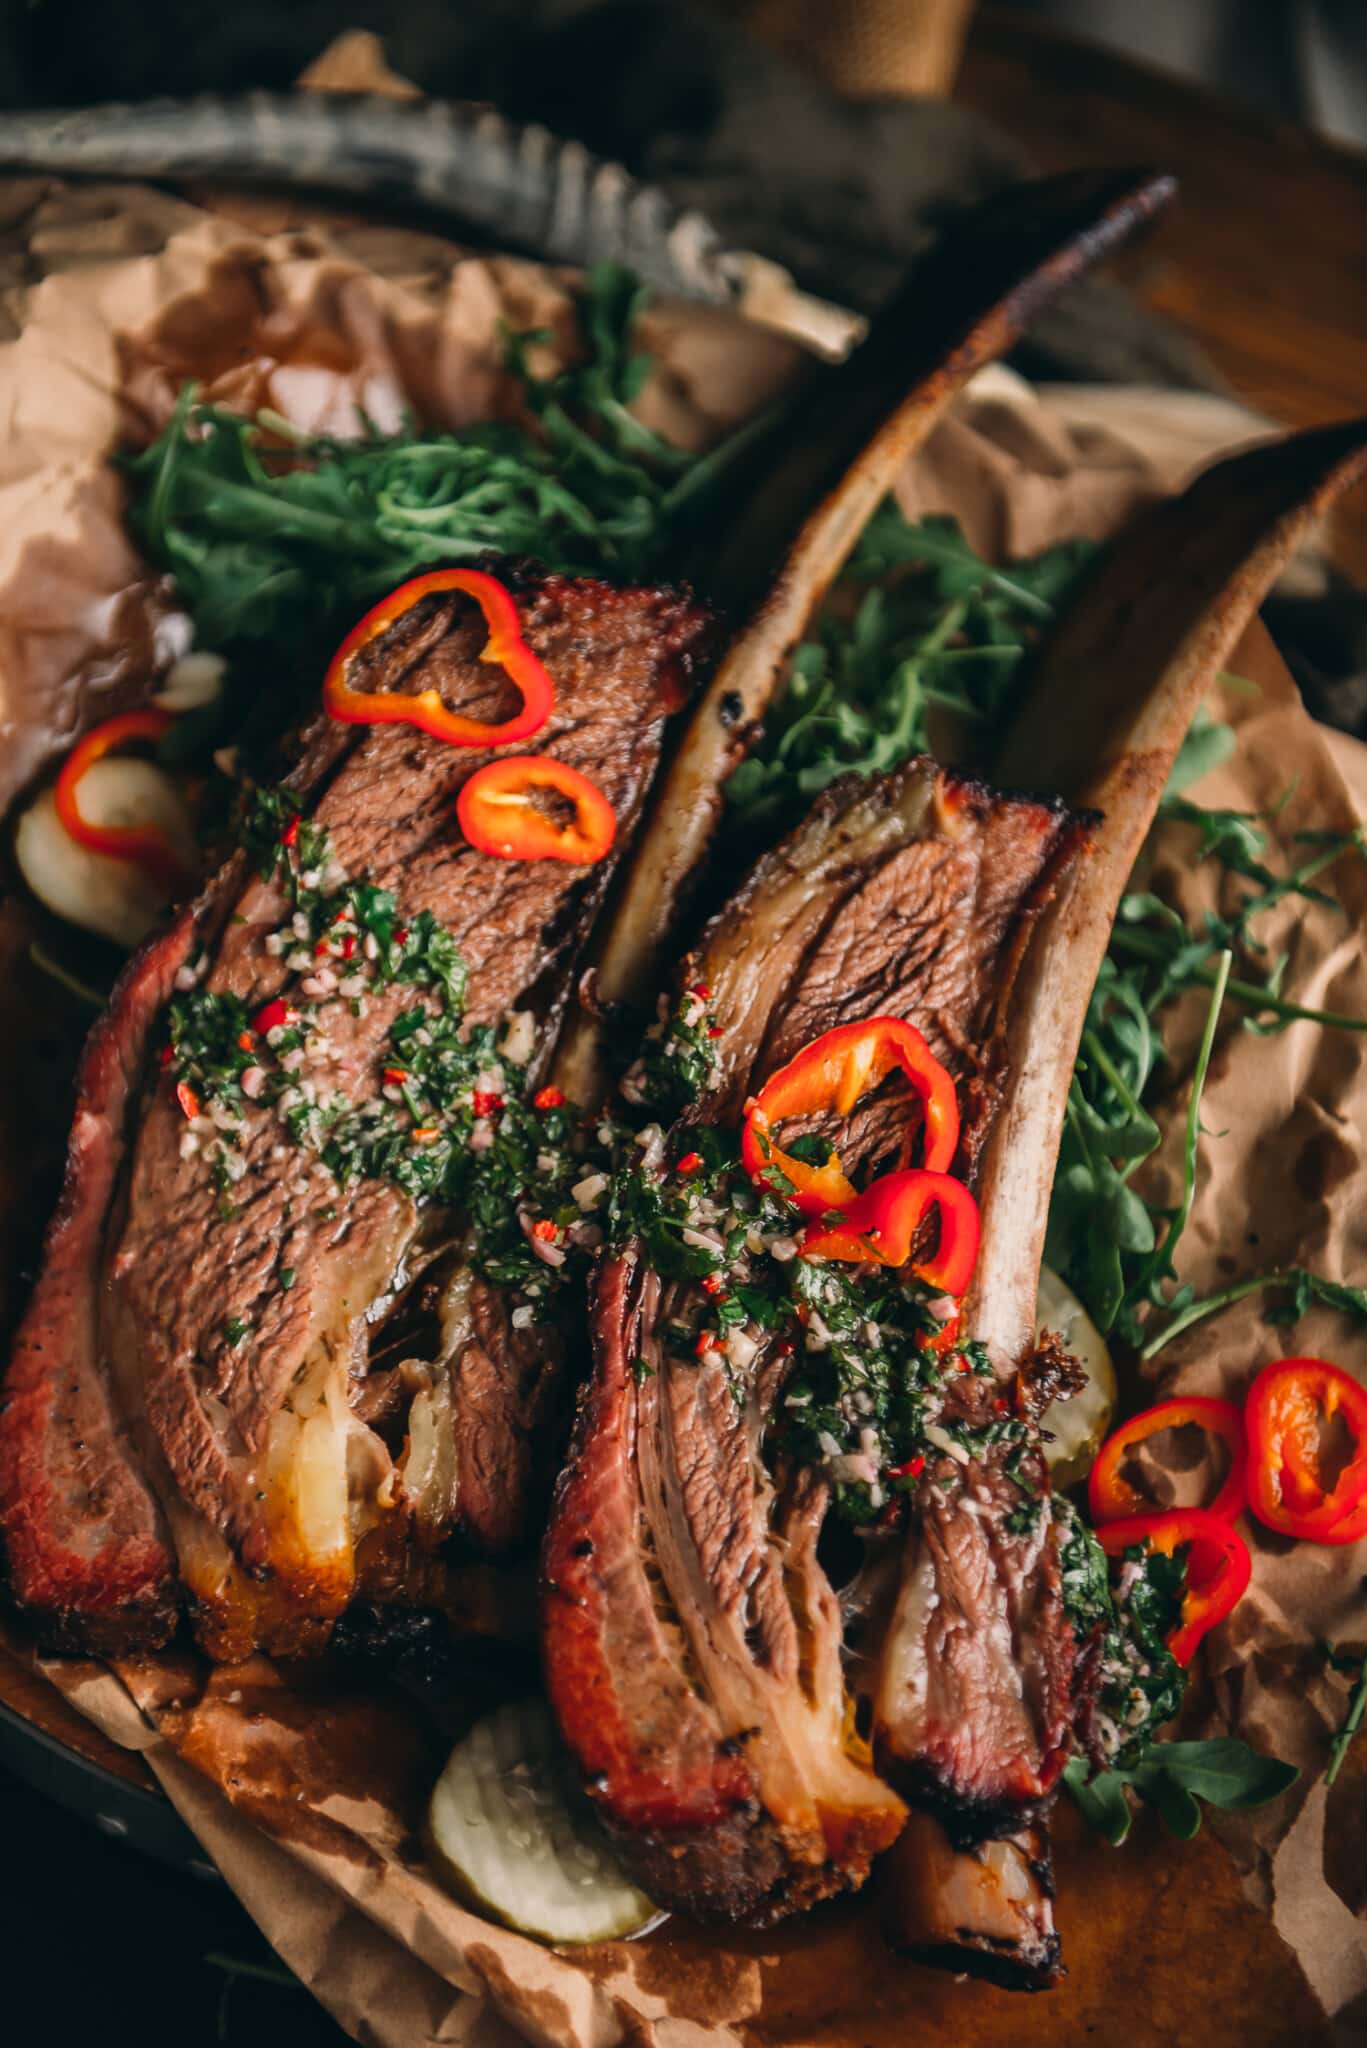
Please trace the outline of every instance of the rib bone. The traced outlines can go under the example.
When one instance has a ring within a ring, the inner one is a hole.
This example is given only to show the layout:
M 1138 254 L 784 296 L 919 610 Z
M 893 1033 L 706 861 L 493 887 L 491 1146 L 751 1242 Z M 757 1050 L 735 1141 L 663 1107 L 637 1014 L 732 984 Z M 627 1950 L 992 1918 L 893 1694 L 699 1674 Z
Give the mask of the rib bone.
M 713 579 L 724 593 L 752 585 L 758 563 L 767 585 L 693 713 L 677 753 L 661 781 L 638 853 L 598 946 L 594 972 L 596 1006 L 637 1003 L 655 993 L 683 897 L 705 860 L 722 808 L 722 786 L 751 741 L 784 676 L 787 662 L 866 523 L 904 465 L 975 371 L 1007 350 L 1048 300 L 1166 204 L 1175 189 L 1172 179 L 1141 171 L 1069 174 L 1023 186 L 980 207 L 921 264 L 844 365 L 816 376 L 781 432 L 789 453 L 733 526 L 735 540 Z M 557 1067 L 558 1082 L 576 1099 L 593 1102 L 602 1094 L 600 1024 L 581 1010 L 568 1029 Z M 793 509 L 815 505 L 795 529 Z
M 1075 863 L 1035 930 L 1015 988 L 1007 1028 L 1008 1093 L 984 1146 L 979 1173 L 982 1237 L 977 1273 L 964 1305 L 964 1329 L 989 1347 L 999 1372 L 1012 1374 L 1032 1345 L 1038 1274 L 1066 1099 L 1086 1011 L 1120 900 L 1191 718 L 1267 589 L 1324 507 L 1367 470 L 1367 420 L 1303 434 L 1230 459 L 1204 475 L 1182 498 L 1156 506 L 1122 539 L 1049 646 L 1030 698 L 1001 746 L 993 772 L 1003 786 L 1037 786 L 1101 813 L 1089 857 Z M 1052 1914 L 1045 1821 L 1033 1820 L 1031 1852 L 988 1857 L 985 1845 L 955 1855 L 937 1820 L 924 1816 L 917 1834 L 908 1829 L 889 1868 L 889 1933 L 898 1945 L 943 1963 L 1033 1988 L 1053 1975 Z M 906 1652 L 918 1548 L 913 1536 L 885 1652 L 885 1669 Z

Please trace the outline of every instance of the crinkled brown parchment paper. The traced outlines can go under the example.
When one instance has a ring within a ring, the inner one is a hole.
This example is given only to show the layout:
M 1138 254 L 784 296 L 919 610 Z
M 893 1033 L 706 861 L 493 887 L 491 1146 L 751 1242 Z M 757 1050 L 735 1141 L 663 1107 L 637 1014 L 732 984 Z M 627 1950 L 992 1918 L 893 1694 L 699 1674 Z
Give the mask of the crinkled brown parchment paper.
M 1307 1769 L 1295 1795 L 1220 1832 L 1176 1845 L 1144 1817 L 1123 1852 L 1090 1840 L 1066 1800 L 1058 1813 L 1060 1912 L 1071 1976 L 1046 1998 L 1027 2000 L 912 1968 L 885 1953 L 868 1900 L 847 1901 L 761 1936 L 717 1936 L 672 1923 L 644 1941 L 560 1956 L 473 1916 L 438 1887 L 423 1865 L 419 1821 L 440 1752 L 412 1710 L 393 1700 L 313 1695 L 307 1679 L 258 1664 L 209 1676 L 188 1657 L 103 1668 L 49 1663 L 51 1681 L 116 1741 L 139 1751 L 272 1942 L 359 2040 L 383 2044 L 543 2042 L 561 2048 L 743 2044 L 1050 2043 L 1328 2041 L 1367 2026 L 1366 1743 L 1326 1799 L 1318 1775 L 1347 1687 L 1325 1673 L 1318 1638 L 1363 1643 L 1366 1554 L 1295 1548 L 1256 1530 L 1253 1592 L 1210 1644 L 1193 1725 L 1231 1728 Z M 146 189 L 0 184 L 0 763 L 5 801 L 48 766 L 72 730 L 145 692 L 147 672 L 183 646 L 185 626 L 129 548 L 105 451 L 160 424 L 186 374 L 227 400 L 269 402 L 304 425 L 347 429 L 359 404 L 384 423 L 411 403 L 425 419 L 452 424 L 508 407 L 495 322 L 548 325 L 570 342 L 565 281 L 524 262 L 465 258 L 437 238 L 335 219 L 299 227 L 264 201 L 212 213 Z M 1367 1221 L 1359 1195 L 1367 1084 L 1365 1041 L 1301 1025 L 1268 1040 L 1230 1023 L 1206 1091 L 1201 1186 L 1181 1265 L 1200 1290 L 1259 1264 L 1299 1258 L 1336 1277 L 1367 1278 Z M 1112 532 L 1134 505 L 1261 424 L 1218 400 L 1056 392 L 1042 399 L 1003 371 L 980 378 L 902 484 L 908 511 L 953 510 L 982 548 L 1018 554 L 1068 534 Z M 1200 790 L 1204 799 L 1256 810 L 1292 794 L 1269 821 L 1275 859 L 1291 859 L 1298 829 L 1344 829 L 1365 814 L 1367 751 L 1312 725 L 1263 633 L 1251 631 L 1233 665 L 1254 687 L 1221 689 L 1217 711 L 1240 726 L 1239 754 Z M 26 1188 L 62 1130 L 72 1020 L 23 967 L 29 912 L 12 900 L 0 913 L 15 1064 L 0 1121 L 0 1206 L 13 1244 L 30 1244 L 41 1221 Z M 647 398 L 659 423 L 697 444 L 716 436 L 784 385 L 798 362 L 793 343 L 718 315 L 660 308 L 649 337 L 662 365 Z M 1291 953 L 1286 984 L 1308 1000 L 1367 1015 L 1367 869 L 1346 859 L 1333 878 L 1344 912 L 1281 910 L 1268 936 Z M 1288 1346 L 1250 1302 L 1161 1356 L 1161 1386 L 1239 1393 L 1256 1367 Z M 1170 827 L 1156 854 L 1161 878 L 1186 904 L 1212 900 L 1189 833 Z M 1363 1372 L 1367 1345 L 1334 1319 L 1309 1321 L 1295 1339 Z M 1177 1080 L 1167 1114 L 1173 1131 L 1185 1105 Z M 1154 1173 L 1173 1172 L 1171 1142 Z

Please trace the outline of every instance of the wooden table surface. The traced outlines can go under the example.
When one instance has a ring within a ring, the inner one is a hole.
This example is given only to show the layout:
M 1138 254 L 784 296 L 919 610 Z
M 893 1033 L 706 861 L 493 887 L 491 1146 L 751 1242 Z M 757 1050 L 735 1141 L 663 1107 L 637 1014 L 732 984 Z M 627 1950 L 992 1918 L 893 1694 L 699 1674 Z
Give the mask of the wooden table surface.
M 1351 151 L 1162 73 L 1044 27 L 1006 8 L 987 6 L 973 19 L 953 98 L 991 118 L 1046 171 L 1086 164 L 1147 162 L 1175 172 L 1181 183 L 1179 201 L 1149 241 L 1120 260 L 1119 272 L 1144 300 L 1193 334 L 1242 400 L 1287 426 L 1308 426 L 1367 413 L 1367 153 Z M 1367 492 L 1358 491 L 1336 516 L 1336 551 L 1346 567 L 1367 582 Z

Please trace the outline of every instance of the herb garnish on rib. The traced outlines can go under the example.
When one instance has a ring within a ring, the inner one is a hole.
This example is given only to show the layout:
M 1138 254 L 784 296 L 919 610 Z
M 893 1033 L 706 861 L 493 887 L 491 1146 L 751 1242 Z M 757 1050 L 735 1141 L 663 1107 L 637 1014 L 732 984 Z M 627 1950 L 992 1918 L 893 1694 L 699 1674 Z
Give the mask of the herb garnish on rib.
M 1078 1640 L 1099 1662 L 1098 1694 L 1092 1721 L 1092 1755 L 1075 1755 L 1065 1767 L 1064 1781 L 1090 1825 L 1115 1846 L 1126 1840 L 1135 1813 L 1129 1792 L 1157 1809 L 1170 1832 L 1186 1840 L 1200 1829 L 1200 1801 L 1226 1809 L 1246 1809 L 1268 1803 L 1300 1776 L 1295 1767 L 1257 1753 L 1236 1738 L 1170 1742 L 1156 1740 L 1158 1728 L 1178 1714 L 1188 1678 L 1165 1645 L 1180 1615 L 1187 1572 L 1182 1560 L 1135 1545 L 1114 1568 L 1069 1501 L 1056 1496 L 1051 1508 L 1059 1528 L 1064 1601 Z

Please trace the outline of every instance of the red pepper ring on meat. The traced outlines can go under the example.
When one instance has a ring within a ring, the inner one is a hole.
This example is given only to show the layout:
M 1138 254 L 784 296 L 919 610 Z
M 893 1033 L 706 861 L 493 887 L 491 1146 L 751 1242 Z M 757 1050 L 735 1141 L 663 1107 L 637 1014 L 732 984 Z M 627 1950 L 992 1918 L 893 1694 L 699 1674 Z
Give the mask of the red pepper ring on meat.
M 616 812 L 600 790 L 579 771 L 547 755 L 505 756 L 476 770 L 464 784 L 456 801 L 460 827 L 471 845 L 498 858 L 525 861 L 553 859 L 588 865 L 603 859 L 612 846 L 616 832 Z M 538 792 L 558 800 L 554 806 L 535 802 Z
M 1329 1545 L 1343 1545 L 1367 1534 L 1367 1388 L 1338 1367 L 1318 1358 L 1294 1357 L 1270 1364 L 1257 1375 L 1246 1401 L 1245 1416 L 1249 1455 L 1249 1505 L 1254 1514 L 1275 1531 Z M 1321 1424 L 1338 1418 L 1347 1427 L 1353 1446 L 1332 1484 L 1327 1484 L 1321 1454 Z
M 933 1206 L 939 1213 L 939 1241 L 932 1256 L 912 1268 L 918 1278 L 952 1296 L 961 1297 L 971 1279 L 978 1253 L 980 1222 L 977 1202 L 964 1184 L 943 1172 L 907 1168 L 882 1175 L 840 1214 L 809 1225 L 801 1244 L 802 1255 L 899 1267 L 907 1263 L 916 1233 Z
M 527 740 L 546 724 L 554 703 L 553 683 L 543 664 L 523 639 L 518 611 L 509 590 L 497 579 L 482 570 L 455 569 L 432 572 L 406 582 L 370 610 L 344 639 L 329 665 L 323 685 L 323 705 L 330 716 L 338 721 L 368 724 L 407 723 L 448 744 L 470 747 L 495 747 Z M 490 724 L 452 712 L 434 688 L 411 694 L 352 691 L 346 678 L 356 652 L 384 632 L 426 594 L 444 590 L 459 590 L 476 601 L 488 627 L 488 638 L 479 660 L 501 665 L 522 695 L 521 709 L 502 723 Z
M 156 745 L 174 723 L 172 714 L 152 706 L 120 713 L 100 723 L 80 739 L 65 760 L 55 785 L 54 800 L 59 821 L 72 839 L 93 851 L 134 863 L 170 890 L 184 892 L 194 881 L 171 841 L 157 825 L 97 825 L 86 818 L 80 809 L 80 784 L 90 768 L 111 751 L 136 740 Z
M 1141 1543 L 1170 1557 L 1177 1548 L 1189 1544 L 1186 1585 L 1180 1619 L 1167 1638 L 1167 1647 L 1180 1665 L 1187 1666 L 1204 1635 L 1233 1610 L 1246 1589 L 1252 1572 L 1249 1550 L 1231 1523 L 1206 1510 L 1189 1509 L 1149 1515 L 1128 1516 L 1106 1524 L 1094 1531 L 1098 1542 L 1109 1557 L 1121 1557 L 1129 1547 Z
M 834 1208 L 845 1209 L 857 1197 L 834 1152 L 822 1166 L 813 1166 L 782 1150 L 772 1136 L 774 1126 L 786 1119 L 825 1110 L 846 1118 L 859 1099 L 899 1068 L 921 1099 L 925 1126 L 924 1169 L 940 1174 L 949 1167 L 958 1145 L 960 1119 L 955 1084 L 917 1029 L 898 1017 L 878 1017 L 829 1030 L 802 1049 L 747 1103 L 742 1142 L 742 1161 L 751 1178 L 762 1185 L 767 1169 L 777 1169 L 791 1184 L 797 1206 L 804 1214 L 817 1215 Z
M 1147 1502 L 1122 1476 L 1121 1468 L 1129 1452 L 1163 1430 L 1193 1424 L 1224 1441 L 1230 1461 L 1227 1473 L 1215 1496 L 1204 1510 L 1222 1520 L 1234 1521 L 1245 1506 L 1245 1470 L 1247 1459 L 1243 1415 L 1232 1402 L 1206 1397 L 1178 1397 L 1159 1403 L 1128 1420 L 1107 1440 L 1097 1455 L 1088 1478 L 1088 1503 L 1092 1521 L 1098 1525 L 1147 1511 Z

